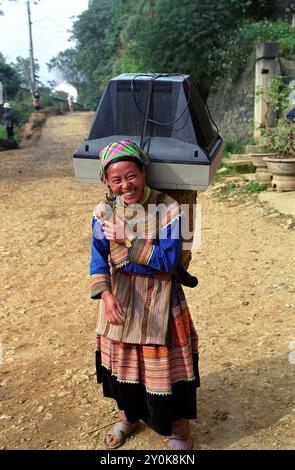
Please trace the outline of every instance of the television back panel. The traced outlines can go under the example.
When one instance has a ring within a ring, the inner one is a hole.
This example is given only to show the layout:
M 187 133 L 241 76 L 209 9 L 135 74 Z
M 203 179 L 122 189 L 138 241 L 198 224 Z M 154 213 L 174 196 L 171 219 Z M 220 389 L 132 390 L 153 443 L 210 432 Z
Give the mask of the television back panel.
M 147 170 L 147 178 L 150 185 L 155 188 L 162 189 L 206 189 L 215 173 L 221 158 L 222 139 L 214 128 L 206 107 L 197 88 L 193 83 L 189 75 L 173 74 L 123 74 L 110 80 L 97 108 L 91 127 L 88 138 L 77 150 L 73 156 L 75 175 L 80 182 L 99 182 L 99 152 L 107 145 L 113 142 L 127 138 L 141 146 L 150 159 L 150 164 Z M 145 117 L 147 121 L 145 127 Z

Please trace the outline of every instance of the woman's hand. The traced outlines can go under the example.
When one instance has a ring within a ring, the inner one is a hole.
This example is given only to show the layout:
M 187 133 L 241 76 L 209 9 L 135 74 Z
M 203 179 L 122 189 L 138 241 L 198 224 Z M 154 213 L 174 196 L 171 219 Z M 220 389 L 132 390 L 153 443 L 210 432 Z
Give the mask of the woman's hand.
M 115 241 L 119 243 L 122 242 L 124 243 L 125 238 L 125 227 L 124 223 L 117 223 L 119 222 L 114 223 L 110 220 L 106 220 L 102 225 L 102 229 L 107 240 L 111 240 Z
M 103 223 L 102 228 L 103 231 L 105 236 L 108 240 L 112 240 L 117 242 L 118 243 L 123 243 L 128 239 L 132 239 L 132 231 L 124 218 L 117 215 L 115 223 L 113 221 L 107 220 Z
M 106 214 L 107 206 L 105 202 L 101 202 L 99 203 L 98 203 L 94 210 L 94 214 L 97 219 L 99 220 L 103 220 L 104 219 Z
M 125 322 L 124 321 L 125 314 L 120 302 L 119 301 L 116 296 L 115 296 L 109 291 L 104 291 L 101 295 L 105 305 L 105 312 L 107 319 L 108 322 L 115 325 L 121 325 Z

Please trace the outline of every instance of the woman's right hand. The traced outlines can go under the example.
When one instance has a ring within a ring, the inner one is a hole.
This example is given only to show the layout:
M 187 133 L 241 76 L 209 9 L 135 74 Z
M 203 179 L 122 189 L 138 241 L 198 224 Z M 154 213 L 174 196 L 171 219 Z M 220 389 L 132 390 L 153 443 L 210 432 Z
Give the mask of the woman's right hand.
M 122 325 L 124 322 L 124 318 L 125 314 L 120 302 L 116 296 L 114 295 L 109 291 L 104 291 L 101 295 L 105 305 L 105 312 L 107 319 L 110 324 L 118 325 Z
M 99 220 L 103 220 L 105 217 L 107 209 L 107 206 L 105 202 L 102 201 L 98 203 L 94 210 L 94 214 L 97 219 Z

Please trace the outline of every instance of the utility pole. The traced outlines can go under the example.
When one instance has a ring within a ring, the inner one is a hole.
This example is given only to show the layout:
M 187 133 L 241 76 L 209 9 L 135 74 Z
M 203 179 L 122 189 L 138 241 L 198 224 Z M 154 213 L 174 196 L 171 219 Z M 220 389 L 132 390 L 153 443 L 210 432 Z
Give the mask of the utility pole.
M 31 24 L 32 26 L 31 19 L 30 6 L 30 2 L 31 1 L 27 0 L 27 5 L 28 21 L 29 27 L 30 47 L 30 51 L 29 49 L 30 56 L 30 60 L 31 80 L 31 91 L 32 95 L 35 89 L 35 76 L 34 63 L 33 48 L 32 31 Z

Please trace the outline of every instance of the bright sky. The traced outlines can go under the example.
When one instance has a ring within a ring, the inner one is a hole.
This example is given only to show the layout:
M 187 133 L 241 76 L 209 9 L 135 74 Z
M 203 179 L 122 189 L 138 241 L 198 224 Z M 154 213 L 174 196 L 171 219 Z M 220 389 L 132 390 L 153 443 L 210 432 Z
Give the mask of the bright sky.
M 74 46 L 74 43 L 69 41 L 70 35 L 70 30 L 73 23 L 82 12 L 88 8 L 88 0 L 41 0 L 38 4 L 34 5 L 34 0 L 30 0 L 30 4 L 32 27 L 33 46 L 34 58 L 38 60 L 40 67 L 40 79 L 45 85 L 50 80 L 61 81 L 61 78 L 53 72 L 48 73 L 46 63 L 59 52 Z M 18 0 L 14 2 L 3 0 L 0 6 L 4 13 L 4 16 L 0 16 L 0 51 L 4 56 L 8 63 L 12 62 L 16 63 L 16 56 L 29 57 L 29 33 L 27 9 L 27 0 Z

